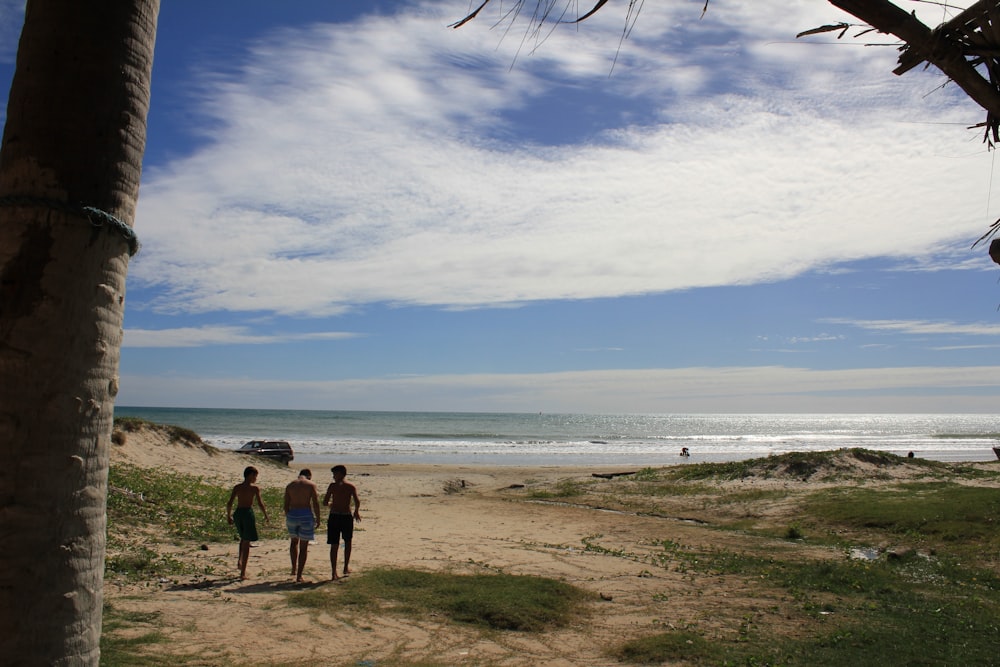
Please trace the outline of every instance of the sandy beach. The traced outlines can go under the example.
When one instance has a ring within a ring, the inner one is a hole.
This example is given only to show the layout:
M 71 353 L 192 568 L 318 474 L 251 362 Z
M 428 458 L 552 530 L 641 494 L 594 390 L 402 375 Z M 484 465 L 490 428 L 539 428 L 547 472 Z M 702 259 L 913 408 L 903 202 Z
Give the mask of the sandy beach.
M 344 461 L 361 497 L 363 521 L 355 535 L 351 576 L 331 583 L 325 527 L 318 530 L 301 585 L 291 581 L 287 540 L 263 540 L 252 548 L 246 582 L 236 577 L 236 544 L 159 544 L 179 558 L 212 565 L 213 575 L 125 583 L 108 579 L 104 596 L 118 610 L 161 613 L 157 628 L 170 639 L 154 650 L 185 657 L 192 664 L 288 664 L 595 665 L 618 664 L 604 652 L 612 643 L 669 628 L 695 628 L 703 637 L 734 641 L 749 618 L 785 635 L 814 633 L 824 620 L 795 613 L 788 594 L 733 577 L 696 575 L 656 557 L 666 539 L 686 550 L 711 547 L 778 552 L 794 549 L 799 558 L 843 559 L 841 550 L 710 529 L 714 523 L 742 514 L 755 521 L 788 521 L 789 505 L 778 500 L 760 506 L 751 502 L 714 507 L 695 496 L 664 499 L 657 512 L 602 509 L 570 502 L 532 500 L 530 490 L 561 483 L 624 485 L 628 477 L 594 478 L 593 473 L 630 472 L 629 467 L 498 467 L 427 465 L 354 465 Z M 559 579 L 596 594 L 585 621 L 540 635 L 512 632 L 485 632 L 433 617 L 415 618 L 387 614 L 315 613 L 286 604 L 289 592 L 349 585 L 374 567 L 402 567 L 459 573 L 531 574 Z M 164 468 L 231 485 L 240 480 L 248 458 L 229 452 L 171 442 L 161 434 L 142 430 L 113 448 L 112 462 Z M 731 483 L 742 491 L 835 484 L 818 478 L 804 482 L 778 474 L 770 479 L 752 479 Z M 262 463 L 259 485 L 280 488 L 295 478 L 298 468 Z M 328 464 L 309 464 L 321 489 L 331 480 Z M 281 508 L 270 508 L 273 521 L 282 521 Z M 252 657 L 246 654 L 252 637 Z

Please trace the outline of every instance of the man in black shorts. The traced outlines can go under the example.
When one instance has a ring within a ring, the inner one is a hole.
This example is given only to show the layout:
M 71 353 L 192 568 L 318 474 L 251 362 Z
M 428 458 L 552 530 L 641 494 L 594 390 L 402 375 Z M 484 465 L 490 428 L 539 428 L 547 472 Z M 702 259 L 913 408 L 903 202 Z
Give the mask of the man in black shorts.
M 354 485 L 345 481 L 346 467 L 342 465 L 336 465 L 331 470 L 335 480 L 329 485 L 322 503 L 330 507 L 328 523 L 328 537 L 327 541 L 330 546 L 330 557 L 332 572 L 332 580 L 338 580 L 337 565 L 340 538 L 344 539 L 344 556 L 343 575 L 351 573 L 349 567 L 352 545 L 354 522 L 360 522 L 360 502 L 357 491 Z M 353 514 L 351 508 L 352 499 L 354 504 Z

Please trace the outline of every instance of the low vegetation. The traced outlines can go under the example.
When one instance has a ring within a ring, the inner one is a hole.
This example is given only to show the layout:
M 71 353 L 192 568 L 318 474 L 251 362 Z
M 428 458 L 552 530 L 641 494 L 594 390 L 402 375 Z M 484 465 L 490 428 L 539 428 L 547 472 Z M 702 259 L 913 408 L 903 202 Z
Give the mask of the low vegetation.
M 828 481 L 835 481 L 856 478 L 859 464 L 868 464 L 874 468 L 870 478 L 887 479 L 888 475 L 879 470 L 905 465 L 931 473 L 947 474 L 949 464 L 917 458 L 903 458 L 890 453 L 855 448 L 846 450 L 807 452 L 792 452 L 778 456 L 774 456 L 721 463 L 706 463 L 678 466 L 666 469 L 660 475 L 663 479 L 683 481 L 724 481 L 754 479 L 789 479 L 807 481 L 818 477 Z
M 543 577 L 500 574 L 463 575 L 447 573 L 435 573 L 411 569 L 380 569 L 370 571 L 347 587 L 314 590 L 290 595 L 289 600 L 292 605 L 331 612 L 362 610 L 373 613 L 393 613 L 415 618 L 424 618 L 431 614 L 441 614 L 453 622 L 497 630 L 539 632 L 564 626 L 584 612 L 584 602 L 595 597 L 566 583 Z
M 210 572 L 195 572 L 185 562 L 157 546 L 166 537 L 170 542 L 193 548 L 203 542 L 233 542 L 236 536 L 235 529 L 225 521 L 225 508 L 231 489 L 208 483 L 201 478 L 168 471 L 119 464 L 112 465 L 109 472 L 108 517 L 108 544 L 105 570 L 108 577 L 141 578 L 159 577 L 183 574 L 206 574 Z M 261 493 L 265 504 L 277 518 L 281 516 L 282 495 L 279 490 L 263 488 Z M 258 529 L 263 539 L 276 539 L 285 536 L 281 522 L 272 521 L 269 526 L 259 522 Z
M 915 554 L 896 560 L 824 562 L 820 564 L 721 551 L 705 553 L 687 555 L 689 571 L 740 576 L 783 589 L 794 598 L 800 614 L 823 620 L 811 636 L 798 638 L 774 632 L 750 615 L 740 627 L 740 635 L 728 641 L 691 641 L 691 631 L 643 635 L 615 646 L 610 653 L 624 662 L 659 663 L 683 660 L 690 664 L 761 665 L 995 664 L 995 648 L 1000 637 L 1000 590 L 995 577 L 972 572 L 953 563 L 945 564 Z
M 785 455 L 723 464 L 701 464 L 642 470 L 610 482 L 593 481 L 576 488 L 572 503 L 661 516 L 666 506 L 676 518 L 713 517 L 703 528 L 768 539 L 743 541 L 744 549 L 703 547 L 664 540 L 658 552 L 604 547 L 600 535 L 585 538 L 584 548 L 670 570 L 715 577 L 734 577 L 774 590 L 793 603 L 802 619 L 815 621 L 815 631 L 803 637 L 788 636 L 752 614 L 743 619 L 736 636 L 708 641 L 692 627 L 639 635 L 612 647 L 610 656 L 622 662 L 638 664 L 752 665 L 995 664 L 1000 635 L 1000 470 L 995 465 L 975 466 L 927 461 L 862 450 Z M 832 547 L 833 559 L 806 558 L 793 545 Z M 772 538 L 788 540 L 791 549 L 775 549 Z M 751 480 L 781 481 L 754 489 Z M 532 491 L 533 500 L 545 499 L 544 489 Z
M 115 417 L 114 422 L 114 429 L 113 438 L 119 439 L 127 438 L 127 434 L 137 432 L 144 429 L 165 432 L 170 442 L 176 442 L 192 446 L 206 446 L 201 437 L 195 432 L 187 428 L 173 425 L 161 425 L 136 417 Z
M 164 643 L 167 638 L 155 628 L 161 614 L 154 613 L 124 612 L 105 602 L 103 613 L 103 632 L 101 640 L 101 667 L 130 667 L 138 663 L 140 651 L 142 653 L 141 664 L 157 667 L 161 666 L 176 665 L 177 661 L 172 657 L 158 657 L 154 655 L 147 655 L 142 650 L 154 645 Z M 123 629 L 130 629 L 128 634 L 117 632 Z

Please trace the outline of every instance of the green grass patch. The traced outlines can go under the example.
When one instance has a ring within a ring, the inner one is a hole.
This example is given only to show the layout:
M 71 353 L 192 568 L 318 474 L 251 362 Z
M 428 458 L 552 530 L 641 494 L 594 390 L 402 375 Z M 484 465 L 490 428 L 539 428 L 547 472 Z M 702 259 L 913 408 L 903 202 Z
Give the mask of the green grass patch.
M 748 488 L 735 490 L 709 483 L 677 481 L 650 474 L 619 479 L 608 482 L 589 484 L 578 482 L 575 486 L 550 490 L 536 490 L 530 497 L 537 499 L 553 499 L 575 497 L 581 504 L 642 514 L 659 515 L 663 513 L 666 502 L 680 498 L 689 500 L 687 512 L 703 509 L 728 505 L 736 506 L 783 499 L 790 494 L 787 490 L 779 488 Z
M 226 520 L 225 507 L 232 488 L 206 482 L 201 478 L 166 470 L 142 468 L 125 464 L 111 466 L 109 473 L 109 492 L 107 502 L 108 526 L 108 553 L 104 570 L 109 574 L 133 578 L 189 574 L 207 574 L 211 572 L 195 572 L 178 560 L 140 544 L 130 537 L 131 533 L 152 528 L 156 539 L 168 538 L 178 542 L 234 542 L 238 539 L 235 529 Z M 265 525 L 258 511 L 258 529 L 261 539 L 279 539 L 285 535 L 280 517 L 283 499 L 281 489 L 262 488 L 262 496 L 272 519 L 270 525 Z
M 378 568 L 352 578 L 348 585 L 290 594 L 289 602 L 294 605 L 333 613 L 346 607 L 401 614 L 417 618 L 424 618 L 430 613 L 440 614 L 454 622 L 492 629 L 528 632 L 539 632 L 566 625 L 583 612 L 585 602 L 594 598 L 591 594 L 563 582 L 543 577 L 500 574 L 466 575 L 427 572 L 409 569 L 392 569 Z
M 168 639 L 155 627 L 161 614 L 131 612 L 119 610 L 106 603 L 103 609 L 102 635 L 100 644 L 101 654 L 100 665 L 104 667 L 130 667 L 134 665 L 145 665 L 160 666 L 175 665 L 179 662 L 174 657 L 146 655 L 142 650 L 146 647 L 165 643 Z M 143 630 L 140 634 L 125 632 L 139 625 Z
M 954 549 L 996 552 L 1000 547 L 1000 493 L 996 488 L 968 486 L 948 482 L 902 484 L 886 489 L 859 488 L 855 487 L 831 489 L 813 494 L 805 500 L 803 507 L 805 513 L 825 523 L 860 531 L 872 531 L 905 537 L 912 541 L 938 548 L 950 547 Z
M 655 480 L 651 481 L 633 481 L 617 486 L 613 493 L 631 496 L 635 495 L 652 497 L 652 498 L 668 496 L 672 497 L 681 496 L 714 495 L 719 493 L 718 488 L 708 484 L 686 483 L 667 480 Z
M 729 630 L 730 637 L 709 642 L 687 631 L 654 634 L 625 641 L 610 651 L 618 659 L 640 664 L 671 663 L 726 665 L 769 665 L 950 664 L 995 664 L 995 648 L 1000 640 L 1000 607 L 996 587 L 972 578 L 958 588 L 946 577 L 930 577 L 938 566 L 916 560 L 893 562 L 794 562 L 724 551 L 683 554 L 686 570 L 713 575 L 738 575 L 785 590 L 806 615 L 823 620 L 823 630 L 812 633 L 808 639 L 789 639 L 774 635 L 747 618 Z M 671 557 L 682 556 L 674 550 Z
M 561 499 L 565 498 L 578 497 L 586 494 L 588 485 L 580 481 L 568 479 L 564 479 L 557 482 L 551 490 L 535 490 L 530 493 L 529 497 L 535 499 Z
M 735 490 L 723 488 L 709 484 L 661 481 L 659 482 L 637 483 L 615 489 L 612 495 L 627 497 L 634 501 L 633 497 L 643 497 L 653 499 L 668 497 L 691 497 L 702 496 L 713 505 L 728 504 L 735 504 L 780 499 L 789 496 L 788 490 L 776 488 L 751 488 Z
M 676 664 L 723 664 L 717 661 L 722 657 L 722 653 L 714 642 L 710 642 L 695 633 L 686 631 L 675 631 L 646 636 L 630 640 L 612 648 L 609 654 L 620 662 L 635 664 Z
M 189 567 L 181 561 L 170 556 L 151 549 L 145 546 L 130 544 L 111 536 L 108 540 L 108 554 L 105 561 L 105 572 L 109 575 L 115 575 L 134 580 L 171 575 L 194 574 Z
M 202 478 L 164 470 L 144 468 L 123 464 L 110 467 L 108 505 L 109 523 L 122 525 L 154 523 L 173 537 L 199 541 L 222 542 L 234 539 L 235 529 L 226 522 L 225 507 L 232 489 L 207 482 Z M 281 537 L 283 532 L 275 519 L 280 517 L 283 499 L 281 489 L 262 488 L 262 497 L 272 517 L 272 527 L 264 526 L 258 509 L 258 529 L 263 537 Z
M 642 562 L 691 575 L 740 577 L 791 602 L 803 615 L 801 623 L 813 618 L 814 627 L 805 638 L 794 639 L 748 620 L 733 619 L 731 627 L 708 643 L 690 638 L 693 628 L 632 638 L 613 648 L 613 657 L 637 664 L 670 663 L 724 665 L 996 664 L 996 646 L 1000 645 L 1000 580 L 995 569 L 1000 543 L 997 527 L 1000 498 L 996 488 L 979 488 L 936 479 L 924 482 L 908 482 L 880 489 L 853 485 L 803 494 L 795 522 L 768 529 L 788 539 L 812 539 L 804 533 L 824 530 L 846 549 L 855 544 L 887 543 L 886 536 L 910 548 L 873 560 L 799 558 L 794 551 L 759 551 L 748 541 L 748 550 L 692 548 L 671 540 L 662 540 L 662 553 L 644 554 Z M 606 554 L 635 560 L 637 555 L 625 551 L 603 550 Z M 589 550 L 599 550 L 595 537 L 584 541 Z
M 669 471 L 666 476 L 671 479 L 688 481 L 697 480 L 736 480 L 754 477 L 768 478 L 779 474 L 807 479 L 829 462 L 829 452 L 792 452 L 778 456 L 750 459 L 720 463 L 703 463 L 681 466 Z
M 804 539 L 805 536 L 801 527 L 797 524 L 792 524 L 786 528 L 784 535 L 785 539 L 792 540 L 799 540 Z
M 641 469 L 629 478 L 633 481 L 644 482 L 651 482 L 659 480 L 661 477 L 661 469 L 650 467 L 646 467 Z
M 802 640 L 780 638 L 757 626 L 750 632 L 735 627 L 730 638 L 709 648 L 697 644 L 679 643 L 676 633 L 653 635 L 626 642 L 614 649 L 617 656 L 633 650 L 643 656 L 640 662 L 688 660 L 691 664 L 790 665 L 926 664 L 995 664 L 995 648 L 1000 640 L 1000 584 L 993 576 L 914 554 L 897 560 L 815 562 L 786 560 L 730 551 L 680 551 L 673 542 L 664 542 L 665 556 L 686 571 L 717 575 L 736 575 L 786 591 L 806 615 L 821 620 L 827 629 Z

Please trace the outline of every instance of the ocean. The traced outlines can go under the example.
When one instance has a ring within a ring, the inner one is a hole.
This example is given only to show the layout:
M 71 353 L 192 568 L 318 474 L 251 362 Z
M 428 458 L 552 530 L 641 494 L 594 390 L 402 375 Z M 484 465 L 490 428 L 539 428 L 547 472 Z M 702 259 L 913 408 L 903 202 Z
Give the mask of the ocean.
M 620 415 L 340 411 L 163 408 L 118 406 L 115 417 L 129 416 L 192 429 L 210 444 L 223 449 L 235 449 L 250 439 L 279 439 L 291 442 L 296 462 L 481 464 L 498 465 L 668 465 L 681 463 L 730 461 L 793 452 L 821 451 L 858 447 L 943 461 L 996 461 L 992 446 L 1000 446 L 1000 417 L 981 414 L 660 414 Z M 678 456 L 683 446 L 691 452 L 688 458 Z

